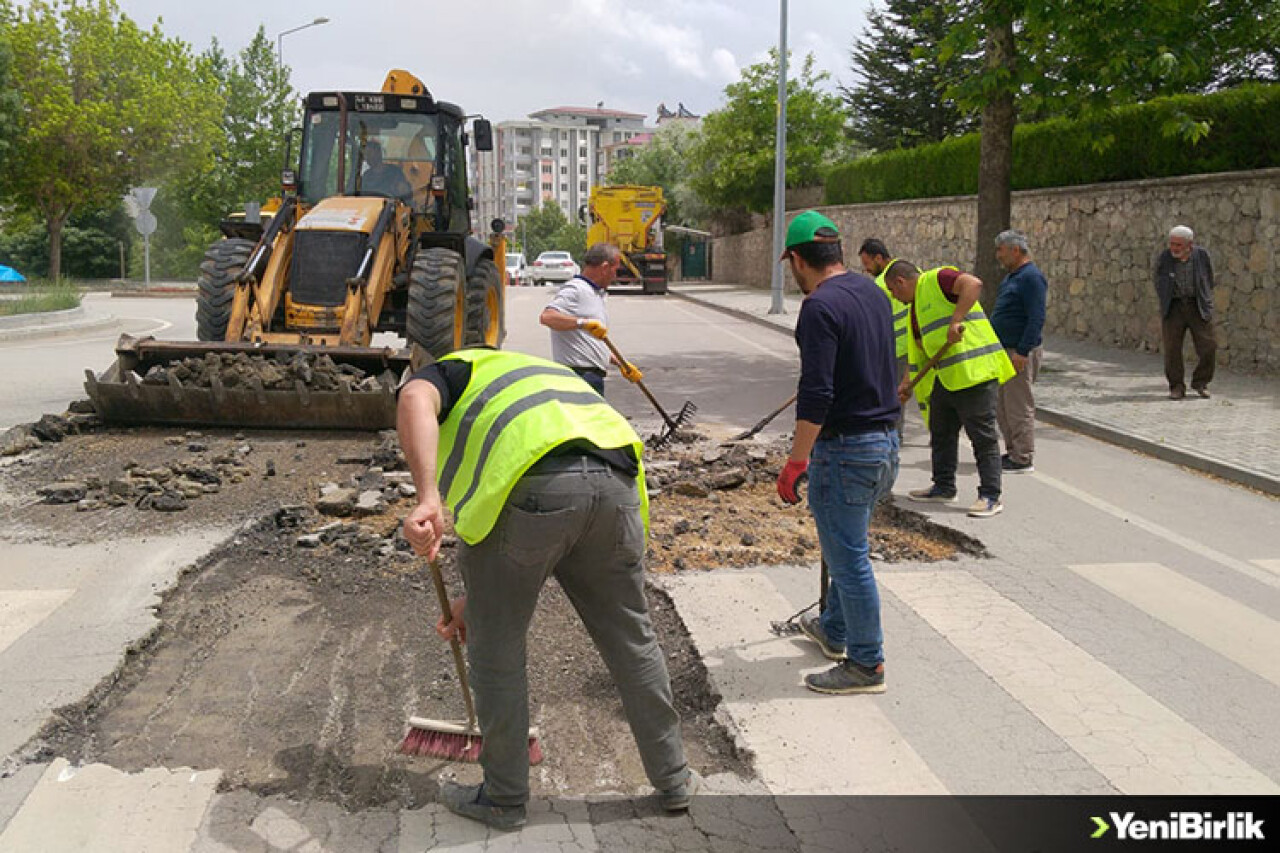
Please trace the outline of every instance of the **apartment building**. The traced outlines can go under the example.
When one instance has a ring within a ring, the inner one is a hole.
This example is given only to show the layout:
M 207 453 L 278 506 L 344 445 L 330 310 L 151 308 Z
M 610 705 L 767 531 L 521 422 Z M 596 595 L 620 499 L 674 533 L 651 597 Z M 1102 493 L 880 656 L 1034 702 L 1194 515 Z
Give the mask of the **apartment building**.
M 487 233 L 489 221 L 498 217 L 513 225 L 521 217 L 549 200 L 559 205 L 568 218 L 575 219 L 579 208 L 587 203 L 591 187 L 603 181 L 608 169 L 607 148 L 645 134 L 644 115 L 607 109 L 562 106 L 531 113 L 526 120 L 503 121 L 494 126 L 494 151 L 484 153 L 471 148 L 472 186 L 476 201 L 475 230 Z

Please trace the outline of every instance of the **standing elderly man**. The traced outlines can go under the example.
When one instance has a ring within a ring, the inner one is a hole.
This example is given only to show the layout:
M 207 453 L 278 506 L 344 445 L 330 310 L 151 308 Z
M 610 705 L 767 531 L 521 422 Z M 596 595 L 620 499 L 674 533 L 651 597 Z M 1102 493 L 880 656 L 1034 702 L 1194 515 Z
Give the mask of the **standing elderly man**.
M 885 690 L 883 642 L 878 591 L 869 553 L 868 532 L 871 514 L 879 498 L 890 492 L 898 471 L 899 438 L 895 426 L 901 409 L 895 394 L 895 372 L 890 303 L 869 278 L 845 270 L 838 230 L 832 221 L 816 211 L 805 211 L 788 225 L 784 257 L 805 297 L 794 332 L 801 359 L 795 433 L 790 456 L 778 478 L 777 490 L 785 503 L 798 504 L 797 480 L 807 472 L 810 479 L 808 497 L 830 578 L 826 610 L 801 620 L 801 628 L 836 665 L 827 671 L 805 676 L 808 689 L 829 694 L 881 693 Z
M 540 315 L 540 323 L 551 330 L 552 359 L 580 375 L 599 395 L 604 396 L 604 381 L 609 364 L 618 363 L 602 340 L 607 334 L 606 296 L 608 288 L 615 280 L 621 260 L 620 250 L 612 244 L 596 243 L 583 255 L 581 272 L 560 288 L 556 295 Z M 622 376 L 632 382 L 642 380 L 643 374 L 631 364 L 625 363 L 619 365 Z
M 1166 373 L 1171 399 L 1178 400 L 1185 398 L 1183 347 L 1186 334 L 1190 330 L 1197 357 L 1197 362 L 1191 380 L 1192 389 L 1202 398 L 1210 397 L 1208 386 L 1214 376 L 1217 345 L 1212 321 L 1214 276 L 1211 258 L 1207 250 L 1194 244 L 1194 234 L 1191 228 L 1177 225 L 1169 232 L 1168 247 L 1159 254 L 1155 267 L 1155 288 L 1159 300 L 1162 320 L 1162 344 Z
M 1035 408 L 1032 386 L 1038 374 L 1042 356 L 1042 336 L 1047 304 L 1047 280 L 1030 256 L 1026 235 L 1016 230 L 1005 230 L 995 238 L 996 259 L 1008 273 L 1001 283 L 990 321 L 1016 372 L 1014 377 L 999 387 L 997 417 L 1006 450 L 1001 459 L 1002 470 L 1007 473 L 1028 473 L 1033 472 Z

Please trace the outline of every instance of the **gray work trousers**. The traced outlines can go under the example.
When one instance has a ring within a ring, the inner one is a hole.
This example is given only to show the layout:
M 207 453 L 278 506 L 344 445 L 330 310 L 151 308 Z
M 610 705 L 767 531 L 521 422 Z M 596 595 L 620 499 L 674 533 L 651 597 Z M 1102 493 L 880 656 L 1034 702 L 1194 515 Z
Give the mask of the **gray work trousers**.
M 997 420 L 1006 450 L 1013 462 L 1020 464 L 1028 464 L 1033 462 L 1035 447 L 1034 431 L 1036 410 L 1032 386 L 1037 379 L 1042 358 L 1043 347 L 1036 347 L 1029 353 L 1025 367 L 999 388 L 998 395 Z M 1012 354 L 1017 350 L 1007 348 L 1005 352 Z
M 675 787 L 686 781 L 687 765 L 665 659 L 650 622 L 643 581 L 645 542 L 638 490 L 634 479 L 590 457 L 567 456 L 544 459 L 515 486 L 493 530 L 474 547 L 460 542 L 459 566 L 467 593 L 465 616 L 470 674 L 483 741 L 480 762 L 484 771 L 486 796 L 498 805 L 524 804 L 529 798 L 527 737 L 529 722 L 526 636 L 543 584 L 553 574 L 578 613 L 613 677 L 649 780 L 658 791 Z

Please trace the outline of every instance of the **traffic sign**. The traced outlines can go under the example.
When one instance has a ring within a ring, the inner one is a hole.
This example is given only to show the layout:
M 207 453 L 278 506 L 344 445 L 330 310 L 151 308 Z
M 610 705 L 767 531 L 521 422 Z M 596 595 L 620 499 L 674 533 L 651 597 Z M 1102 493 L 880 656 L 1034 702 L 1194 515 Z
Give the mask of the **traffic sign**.
M 129 193 L 135 200 L 142 211 L 148 210 L 152 201 L 157 193 L 157 189 L 150 187 L 135 187 Z
M 154 233 L 157 227 L 157 221 L 155 215 L 148 210 L 140 211 L 135 220 L 135 226 L 138 233 L 144 236 L 148 236 Z

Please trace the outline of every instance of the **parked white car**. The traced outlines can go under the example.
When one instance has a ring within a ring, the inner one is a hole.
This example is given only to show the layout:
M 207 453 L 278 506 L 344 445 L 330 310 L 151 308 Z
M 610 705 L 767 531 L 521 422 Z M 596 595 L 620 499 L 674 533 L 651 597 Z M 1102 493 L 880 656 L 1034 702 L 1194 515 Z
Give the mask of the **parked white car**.
M 529 269 L 522 252 L 507 252 L 506 257 L 506 269 L 509 285 L 530 285 Z
M 560 282 L 567 282 L 580 272 L 580 268 L 573 260 L 570 254 L 564 251 L 548 251 L 540 254 L 531 268 L 531 275 L 534 285 L 543 286 L 549 281 Z

